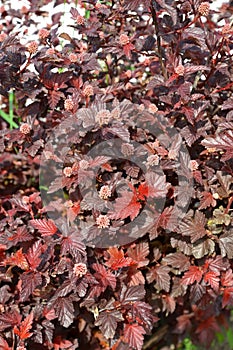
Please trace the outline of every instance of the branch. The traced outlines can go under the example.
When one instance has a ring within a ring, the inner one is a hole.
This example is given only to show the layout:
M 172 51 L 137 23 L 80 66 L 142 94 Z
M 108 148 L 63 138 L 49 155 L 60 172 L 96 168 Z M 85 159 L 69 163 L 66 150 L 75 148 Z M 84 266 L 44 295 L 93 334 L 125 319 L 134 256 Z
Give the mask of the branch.
M 162 52 L 161 39 L 159 32 L 159 28 L 158 24 L 156 11 L 155 8 L 155 0 L 152 0 L 151 3 L 150 9 L 151 9 L 152 16 L 153 22 L 155 29 L 157 40 L 158 52 L 159 60 L 162 72 L 163 75 L 165 79 L 168 79 L 167 72 L 164 64 Z
M 150 349 L 152 347 L 162 339 L 166 334 L 168 329 L 168 325 L 165 325 L 162 327 L 150 337 L 150 339 L 144 344 L 143 349 L 144 350 Z

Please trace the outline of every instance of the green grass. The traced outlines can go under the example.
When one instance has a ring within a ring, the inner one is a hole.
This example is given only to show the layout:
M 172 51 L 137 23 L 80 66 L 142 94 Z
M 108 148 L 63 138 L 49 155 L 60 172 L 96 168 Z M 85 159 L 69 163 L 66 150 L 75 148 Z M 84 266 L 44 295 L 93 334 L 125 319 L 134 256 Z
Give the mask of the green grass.
M 18 128 L 19 126 L 14 120 L 14 93 L 11 89 L 11 91 L 9 91 L 9 110 L 8 114 L 6 113 L 2 110 L 0 110 L 0 117 L 6 121 L 8 123 L 11 130 L 14 128 Z
M 208 350 L 233 350 L 233 326 L 231 325 L 228 329 L 222 328 L 221 332 L 217 332 L 215 338 L 212 343 Z M 206 348 L 199 346 L 194 345 L 191 340 L 187 337 L 186 337 L 179 346 L 177 350 L 206 350 Z

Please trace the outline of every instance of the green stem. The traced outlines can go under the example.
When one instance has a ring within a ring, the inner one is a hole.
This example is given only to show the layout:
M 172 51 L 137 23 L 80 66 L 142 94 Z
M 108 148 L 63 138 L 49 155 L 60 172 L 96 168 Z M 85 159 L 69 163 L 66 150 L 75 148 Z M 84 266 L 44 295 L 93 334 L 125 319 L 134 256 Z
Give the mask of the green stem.
M 12 126 L 11 129 L 14 128 L 18 128 L 17 122 L 16 124 L 10 117 L 10 115 L 6 114 L 4 111 L 0 110 L 0 117 L 1 117 L 8 123 Z
M 13 122 L 14 115 L 13 111 L 14 112 L 13 108 L 14 110 L 14 94 L 13 90 L 10 90 L 9 95 L 9 115 L 10 127 L 11 131 L 13 129 L 13 125 L 14 121 Z

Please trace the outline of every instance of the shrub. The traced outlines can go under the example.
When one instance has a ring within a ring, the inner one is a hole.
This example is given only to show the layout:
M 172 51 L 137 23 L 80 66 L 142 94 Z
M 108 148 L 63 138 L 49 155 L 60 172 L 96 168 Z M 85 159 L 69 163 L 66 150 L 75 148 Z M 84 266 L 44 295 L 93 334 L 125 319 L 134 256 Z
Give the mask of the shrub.
M 64 31 L 63 13 L 56 8 L 64 1 L 55 1 L 52 22 L 41 28 L 48 15 L 42 6 L 52 1 L 30 2 L 30 6 L 15 10 L 6 4 L 1 7 L 0 93 L 2 97 L 0 142 L 1 156 L 0 188 L 1 192 L 0 231 L 0 307 L 0 348 L 5 349 L 84 349 L 145 349 L 177 342 L 188 329 L 194 341 L 209 346 L 220 324 L 227 323 L 228 308 L 233 302 L 233 284 L 232 261 L 233 256 L 232 203 L 233 147 L 232 48 L 231 5 L 223 5 L 218 12 L 207 2 L 193 1 L 148 1 L 132 0 L 97 2 L 87 0 L 76 6 L 70 0 L 70 21 Z

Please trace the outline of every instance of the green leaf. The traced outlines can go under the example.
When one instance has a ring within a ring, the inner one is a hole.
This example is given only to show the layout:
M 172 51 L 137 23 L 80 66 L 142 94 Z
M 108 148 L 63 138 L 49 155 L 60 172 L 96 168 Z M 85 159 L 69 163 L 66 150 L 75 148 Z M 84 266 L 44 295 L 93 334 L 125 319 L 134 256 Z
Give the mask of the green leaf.
M 227 333 L 226 333 L 229 346 L 230 349 L 233 349 L 233 331 L 230 327 L 227 331 Z

